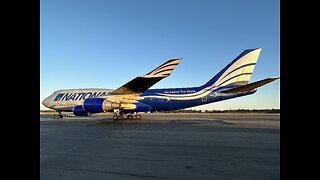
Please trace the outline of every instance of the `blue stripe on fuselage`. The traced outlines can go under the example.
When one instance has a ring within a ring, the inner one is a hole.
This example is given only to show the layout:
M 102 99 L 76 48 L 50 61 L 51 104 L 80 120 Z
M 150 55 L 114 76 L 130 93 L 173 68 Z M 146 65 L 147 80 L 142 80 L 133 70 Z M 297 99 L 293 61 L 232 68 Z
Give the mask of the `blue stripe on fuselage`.
M 229 89 L 229 88 L 237 86 L 238 85 L 232 84 L 231 86 L 227 86 L 223 87 L 217 89 L 205 96 L 202 96 L 196 99 L 188 100 L 173 100 L 168 97 L 159 95 L 160 94 L 171 94 L 180 95 L 185 94 L 183 95 L 191 94 L 190 92 L 188 93 L 185 92 L 192 91 L 192 93 L 198 92 L 200 90 L 198 87 L 190 88 L 185 88 L 165 89 L 151 89 L 144 92 L 141 96 L 145 96 L 145 99 L 138 101 L 152 107 L 152 111 L 164 111 L 182 109 L 201 105 L 219 101 L 237 97 L 253 94 L 255 91 L 227 95 L 227 94 L 220 95 L 216 95 L 215 93 L 224 89 Z M 162 97 L 160 98 L 157 97 Z

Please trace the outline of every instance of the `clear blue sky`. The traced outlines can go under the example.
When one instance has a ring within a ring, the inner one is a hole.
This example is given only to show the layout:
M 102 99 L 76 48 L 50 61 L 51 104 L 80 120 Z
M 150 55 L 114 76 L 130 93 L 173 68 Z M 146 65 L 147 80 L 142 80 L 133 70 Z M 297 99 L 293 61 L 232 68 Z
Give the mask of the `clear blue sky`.
M 71 88 L 117 88 L 139 75 L 143 75 L 170 58 L 180 57 L 184 59 L 170 76 L 156 84 L 151 88 L 167 88 L 200 86 L 206 82 L 224 67 L 244 50 L 261 47 L 262 50 L 253 74 L 250 81 L 255 81 L 272 76 L 280 76 L 280 15 L 279 0 L 184 0 L 45 0 L 40 0 L 40 109 L 45 109 L 41 104 L 42 100 L 57 90 Z M 247 96 L 201 106 L 191 109 L 237 109 L 241 108 L 250 109 L 280 108 L 280 79 L 259 89 L 255 94 Z

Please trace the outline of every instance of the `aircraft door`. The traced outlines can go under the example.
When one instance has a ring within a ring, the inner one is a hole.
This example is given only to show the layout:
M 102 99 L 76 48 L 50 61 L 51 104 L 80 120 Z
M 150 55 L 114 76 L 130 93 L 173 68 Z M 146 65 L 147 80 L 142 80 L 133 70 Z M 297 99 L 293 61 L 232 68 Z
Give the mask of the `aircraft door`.
M 202 96 L 202 101 L 205 102 L 207 101 L 207 95 L 203 97 Z

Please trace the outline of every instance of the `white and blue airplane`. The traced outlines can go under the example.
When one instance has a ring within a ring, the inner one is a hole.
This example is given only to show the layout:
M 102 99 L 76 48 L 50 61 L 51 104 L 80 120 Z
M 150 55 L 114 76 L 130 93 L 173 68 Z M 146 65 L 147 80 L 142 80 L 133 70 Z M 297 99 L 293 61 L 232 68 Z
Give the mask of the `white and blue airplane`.
M 183 58 L 170 59 L 150 72 L 142 76 L 137 77 L 120 87 L 114 90 L 108 89 L 71 89 L 59 90 L 43 100 L 42 104 L 48 108 L 52 109 L 58 112 L 57 118 L 63 118 L 61 111 L 72 112 L 76 116 L 89 116 L 94 113 L 113 112 L 113 120 L 122 120 L 126 114 L 128 119 L 141 119 L 139 112 L 168 111 L 182 109 L 201 105 L 238 97 L 252 94 L 256 92 L 257 88 L 278 79 L 280 77 L 271 77 L 256 82 L 250 83 L 249 82 L 262 48 L 255 49 L 249 49 L 245 50 L 237 57 L 204 85 L 197 87 L 177 88 L 155 89 L 148 89 L 152 86 L 164 78 L 168 77 L 180 62 Z

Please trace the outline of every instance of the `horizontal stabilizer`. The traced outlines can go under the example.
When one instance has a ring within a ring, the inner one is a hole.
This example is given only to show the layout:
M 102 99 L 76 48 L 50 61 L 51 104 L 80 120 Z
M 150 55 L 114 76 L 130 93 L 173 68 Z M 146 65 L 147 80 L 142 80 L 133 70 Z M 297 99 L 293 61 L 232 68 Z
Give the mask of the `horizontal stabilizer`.
M 257 88 L 273 81 L 280 78 L 281 77 L 273 77 L 271 78 L 267 78 L 263 80 L 258 81 L 253 83 L 251 83 L 241 86 L 234 88 L 219 92 L 220 93 L 236 93 L 248 91 L 253 90 Z

